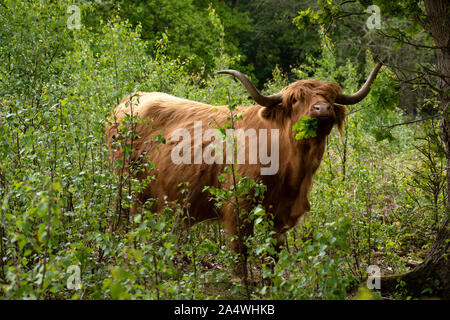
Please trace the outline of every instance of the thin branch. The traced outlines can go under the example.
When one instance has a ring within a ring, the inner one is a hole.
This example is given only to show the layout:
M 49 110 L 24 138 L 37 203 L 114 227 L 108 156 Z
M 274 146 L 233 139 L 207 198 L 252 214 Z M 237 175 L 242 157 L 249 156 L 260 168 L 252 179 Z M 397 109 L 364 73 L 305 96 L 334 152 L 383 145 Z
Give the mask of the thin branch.
M 407 122 L 399 123 L 388 126 L 383 126 L 383 128 L 390 130 L 395 127 L 398 126 L 410 124 L 414 123 L 428 120 L 436 118 L 440 116 L 439 114 L 437 115 L 436 115 L 420 119 L 408 121 Z
M 345 1 L 341 3 L 340 2 L 340 6 L 342 6 L 349 3 L 354 3 L 357 1 L 353 0 L 349 0 Z
M 413 18 L 415 22 L 416 21 L 419 25 L 421 25 L 423 29 L 427 31 L 428 33 L 432 33 L 431 32 L 429 25 L 420 18 L 419 15 L 415 14 Z
M 392 70 L 397 78 L 396 80 L 403 83 L 408 83 L 428 86 L 433 90 L 437 92 L 442 92 L 442 90 L 438 88 L 433 84 L 430 81 L 427 76 L 430 75 L 425 72 L 420 71 L 416 70 L 407 69 L 399 66 L 387 63 L 384 63 L 385 66 Z M 405 72 L 412 72 L 418 74 L 415 77 L 408 79 L 406 75 L 405 76 Z M 402 77 L 401 77 L 394 71 L 398 71 L 401 73 Z M 425 82 L 419 82 L 416 80 L 422 80 Z
M 419 62 L 420 67 L 426 71 L 428 75 L 429 74 L 440 78 L 448 85 L 449 84 L 447 80 L 448 78 L 449 80 L 450 76 L 448 75 L 442 74 L 434 70 L 430 69 L 422 64 L 420 63 Z
M 388 34 L 380 30 L 378 30 L 378 34 L 379 33 L 383 36 L 397 40 L 399 42 L 412 46 L 419 48 L 432 49 L 448 49 L 448 46 L 440 47 L 442 46 L 431 46 L 414 43 L 411 42 L 398 37 L 393 35 Z

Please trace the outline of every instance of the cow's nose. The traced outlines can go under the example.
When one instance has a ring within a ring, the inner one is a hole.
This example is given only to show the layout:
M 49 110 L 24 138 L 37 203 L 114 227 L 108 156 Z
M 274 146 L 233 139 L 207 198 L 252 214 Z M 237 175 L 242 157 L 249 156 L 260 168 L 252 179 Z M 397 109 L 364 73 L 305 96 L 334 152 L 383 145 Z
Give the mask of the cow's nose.
M 328 116 L 330 113 L 331 108 L 330 104 L 326 103 L 322 103 L 324 104 L 319 104 L 313 105 L 313 110 L 320 116 Z

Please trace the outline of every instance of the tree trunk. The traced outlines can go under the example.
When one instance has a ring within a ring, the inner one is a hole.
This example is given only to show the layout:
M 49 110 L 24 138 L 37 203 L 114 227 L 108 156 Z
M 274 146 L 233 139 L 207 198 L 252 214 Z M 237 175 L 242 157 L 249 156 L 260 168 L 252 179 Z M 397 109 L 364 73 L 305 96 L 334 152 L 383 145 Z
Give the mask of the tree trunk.
M 422 264 L 418 265 L 415 269 L 405 274 L 383 277 L 381 280 L 381 288 L 382 292 L 388 292 L 396 290 L 397 285 L 402 284 L 407 291 L 408 295 L 417 296 L 429 295 L 434 296 L 441 296 L 446 299 L 450 299 L 450 282 L 449 253 L 450 233 L 449 229 L 450 195 L 450 119 L 449 115 L 450 87 L 449 82 L 450 76 L 450 3 L 446 0 L 425 0 L 426 15 L 428 19 L 428 23 L 423 23 L 424 28 L 429 32 L 438 48 L 435 53 L 437 70 L 440 74 L 437 81 L 437 87 L 441 104 L 441 117 L 440 121 L 441 139 L 445 147 L 447 163 L 446 175 L 447 181 L 447 195 L 444 218 L 430 252 Z
M 428 296 L 442 297 L 445 299 L 450 299 L 450 272 L 448 256 L 449 244 L 448 240 L 449 236 L 448 216 L 446 216 L 430 252 L 427 256 L 424 262 L 411 271 L 403 274 L 381 277 L 381 293 L 387 293 L 397 291 L 401 293 L 405 289 L 407 295 L 415 297 Z

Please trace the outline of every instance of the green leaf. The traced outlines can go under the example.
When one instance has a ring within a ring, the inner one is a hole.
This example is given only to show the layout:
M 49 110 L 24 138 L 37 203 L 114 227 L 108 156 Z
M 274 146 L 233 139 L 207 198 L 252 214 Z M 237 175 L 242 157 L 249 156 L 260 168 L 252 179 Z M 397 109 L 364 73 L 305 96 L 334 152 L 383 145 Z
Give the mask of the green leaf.
M 297 131 L 295 138 L 298 140 L 306 139 L 316 137 L 317 135 L 318 120 L 319 119 L 305 116 L 302 116 L 300 121 L 296 122 L 293 126 L 292 129 L 294 132 Z

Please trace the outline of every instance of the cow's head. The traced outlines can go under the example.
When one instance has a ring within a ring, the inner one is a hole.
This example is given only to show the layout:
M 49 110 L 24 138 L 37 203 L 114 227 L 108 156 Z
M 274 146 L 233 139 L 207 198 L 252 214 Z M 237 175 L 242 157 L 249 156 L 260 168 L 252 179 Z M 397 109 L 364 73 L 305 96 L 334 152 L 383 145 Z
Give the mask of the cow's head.
M 315 80 L 299 80 L 284 88 L 280 93 L 269 96 L 265 96 L 260 93 L 245 75 L 235 70 L 225 70 L 217 72 L 220 74 L 231 74 L 238 78 L 243 84 L 252 97 L 257 103 L 265 108 L 261 109 L 260 116 L 268 120 L 284 122 L 287 118 L 291 124 L 300 120 L 304 116 L 318 119 L 318 131 L 328 134 L 335 123 L 341 130 L 347 111 L 346 105 L 352 105 L 357 103 L 364 99 L 370 91 L 370 87 L 382 65 L 378 63 L 363 86 L 358 92 L 348 95 L 342 93 L 340 87 L 337 83 Z

